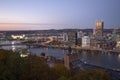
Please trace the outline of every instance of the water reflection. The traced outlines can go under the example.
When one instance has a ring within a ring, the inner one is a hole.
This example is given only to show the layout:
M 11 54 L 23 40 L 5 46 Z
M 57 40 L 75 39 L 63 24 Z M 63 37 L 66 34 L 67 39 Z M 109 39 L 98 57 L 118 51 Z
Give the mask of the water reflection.
M 14 50 L 16 49 L 14 45 L 12 45 L 12 51 L 16 51 Z
M 107 68 L 115 68 L 120 69 L 120 53 L 119 55 L 115 53 L 116 54 L 104 53 L 91 53 L 83 52 L 81 53 L 80 54 L 80 58 L 86 62 L 90 64 L 101 66 Z
M 12 45 L 10 46 L 2 46 L 1 49 L 10 50 L 14 50 L 12 51 L 19 49 L 26 49 L 28 47 L 24 45 Z
M 0 41 L 0 44 L 14 44 L 24 42 L 20 40 L 15 40 L 11 41 L 5 40 L 7 41 Z

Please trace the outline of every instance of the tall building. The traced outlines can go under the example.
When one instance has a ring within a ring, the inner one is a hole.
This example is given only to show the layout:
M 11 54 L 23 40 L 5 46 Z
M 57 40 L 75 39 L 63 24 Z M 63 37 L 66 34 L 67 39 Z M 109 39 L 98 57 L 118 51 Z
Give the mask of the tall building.
M 102 37 L 103 35 L 104 22 L 100 21 L 97 21 L 95 25 L 96 26 L 95 35 L 97 37 Z
M 117 45 L 116 43 L 116 48 L 120 49 L 120 28 L 116 28 L 118 29 L 114 29 L 113 34 L 113 39 L 116 41 Z
M 116 28 L 118 29 L 114 29 L 113 34 L 113 36 L 114 40 L 119 41 L 120 41 L 120 28 Z
M 89 36 L 86 36 L 82 37 L 82 47 L 90 47 L 90 37 Z
M 71 46 L 73 45 L 77 45 L 77 32 L 68 32 L 68 45 Z
M 75 45 L 78 45 L 78 41 L 77 32 L 75 32 Z
M 68 41 L 68 34 L 67 33 L 63 33 L 63 41 L 66 42 Z
M 90 47 L 98 48 L 96 47 L 98 47 L 97 42 L 97 40 L 93 37 L 91 37 L 90 42 Z
M 84 34 L 82 33 L 84 32 L 81 31 L 77 32 L 77 36 L 78 38 L 82 38 Z

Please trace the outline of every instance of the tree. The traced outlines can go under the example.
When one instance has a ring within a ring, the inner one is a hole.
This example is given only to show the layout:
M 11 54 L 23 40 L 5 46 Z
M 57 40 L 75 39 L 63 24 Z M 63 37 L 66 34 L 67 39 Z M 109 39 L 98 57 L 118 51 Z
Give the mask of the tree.
M 83 70 L 81 71 L 74 76 L 71 80 L 111 80 L 111 79 L 105 71 L 101 70 Z
M 54 74 L 46 63 L 40 59 L 41 58 L 35 55 L 31 55 L 26 58 L 25 59 L 25 65 L 24 63 L 25 70 L 22 76 L 22 79 L 20 80 L 56 80 L 56 78 L 52 76 L 56 76 Z
M 56 64 L 54 67 L 54 71 L 57 75 L 59 77 L 63 76 L 67 78 L 70 77 L 70 71 L 65 68 L 63 64 Z
M 21 70 L 21 66 L 19 65 L 23 65 L 21 63 L 21 58 L 19 54 L 20 53 L 15 53 L 11 51 L 1 50 L 0 51 L 0 80 L 19 80 L 19 76 L 22 74 Z
M 66 77 L 62 76 L 59 78 L 57 79 L 59 80 L 68 80 Z

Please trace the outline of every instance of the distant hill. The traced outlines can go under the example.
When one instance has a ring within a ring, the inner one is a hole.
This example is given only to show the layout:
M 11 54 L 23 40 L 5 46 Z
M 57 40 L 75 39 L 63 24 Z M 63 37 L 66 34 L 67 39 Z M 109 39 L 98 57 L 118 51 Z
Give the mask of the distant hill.
M 48 30 L 22 30 L 18 31 L 20 30 L 14 31 L 0 31 L 0 33 L 6 33 L 7 36 L 14 35 L 18 34 L 16 35 L 24 34 L 40 34 L 38 33 L 47 34 L 57 34 L 65 32 L 69 32 L 73 31 L 76 32 L 74 31 L 78 32 L 76 31 L 82 31 L 88 33 L 92 33 L 93 31 L 93 29 L 61 29 L 59 30 L 52 29 Z M 107 33 L 112 33 L 113 29 L 104 29 L 104 32 Z

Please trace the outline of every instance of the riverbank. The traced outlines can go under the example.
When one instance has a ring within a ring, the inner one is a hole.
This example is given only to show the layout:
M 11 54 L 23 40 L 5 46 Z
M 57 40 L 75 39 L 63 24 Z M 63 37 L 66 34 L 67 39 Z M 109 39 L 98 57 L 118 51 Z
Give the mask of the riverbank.
M 87 47 L 75 46 L 71 46 L 70 45 L 71 49 L 75 50 L 79 50 L 90 51 L 94 51 L 103 52 L 110 53 L 119 54 L 120 52 L 120 50 L 116 49 L 112 50 L 107 50 L 99 48 L 91 47 Z M 69 47 L 70 46 L 60 45 L 50 45 L 36 44 L 27 44 L 25 45 L 36 47 L 40 47 L 53 48 L 65 49 L 66 51 Z

